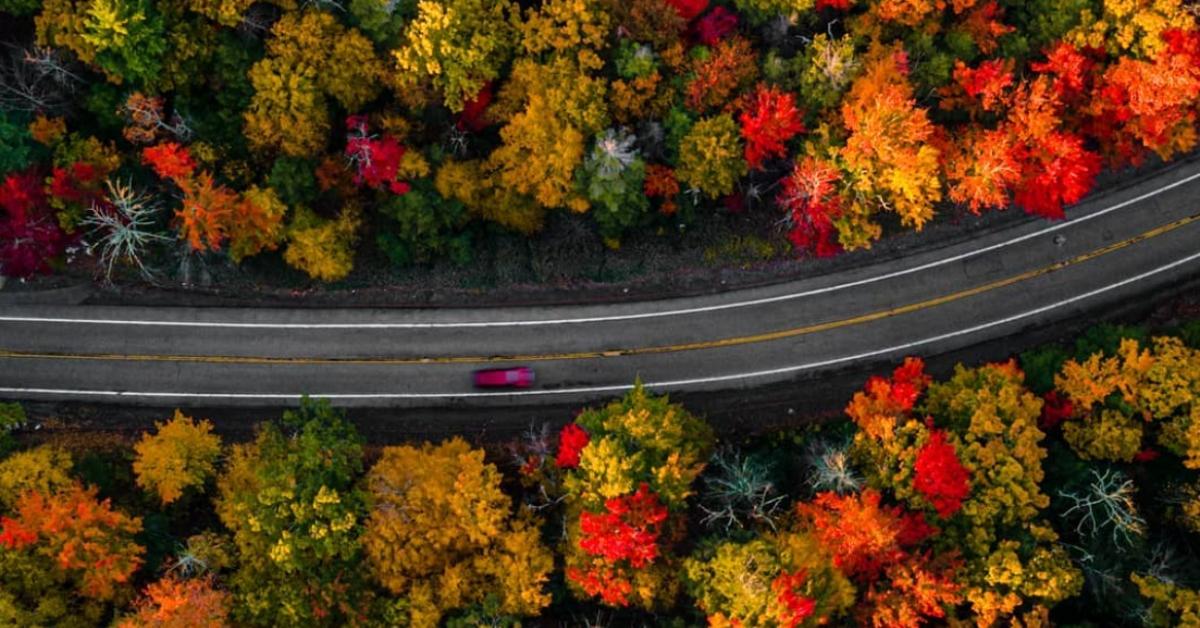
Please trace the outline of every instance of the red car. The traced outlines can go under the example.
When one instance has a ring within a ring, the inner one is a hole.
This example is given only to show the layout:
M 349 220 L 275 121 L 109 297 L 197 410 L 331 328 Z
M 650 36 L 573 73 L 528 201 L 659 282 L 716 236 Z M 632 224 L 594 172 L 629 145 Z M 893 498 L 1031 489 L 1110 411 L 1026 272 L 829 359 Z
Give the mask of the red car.
M 482 388 L 528 388 L 534 383 L 535 377 L 533 369 L 525 366 L 507 368 L 478 370 L 473 373 L 474 386 Z

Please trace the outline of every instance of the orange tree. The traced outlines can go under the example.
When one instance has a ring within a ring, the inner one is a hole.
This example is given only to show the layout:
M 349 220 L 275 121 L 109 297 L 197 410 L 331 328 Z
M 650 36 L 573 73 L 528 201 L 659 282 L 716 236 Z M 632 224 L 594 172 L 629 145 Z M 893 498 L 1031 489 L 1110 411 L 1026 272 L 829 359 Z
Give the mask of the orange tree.
M 76 484 L 53 493 L 26 492 L 16 502 L 10 516 L 0 517 L 0 624 L 16 626 L 54 625 L 63 626 L 93 626 L 105 619 L 110 604 L 123 602 L 132 597 L 131 579 L 142 563 L 143 548 L 133 540 L 142 528 L 142 520 L 113 509 L 108 500 L 98 500 L 95 489 Z

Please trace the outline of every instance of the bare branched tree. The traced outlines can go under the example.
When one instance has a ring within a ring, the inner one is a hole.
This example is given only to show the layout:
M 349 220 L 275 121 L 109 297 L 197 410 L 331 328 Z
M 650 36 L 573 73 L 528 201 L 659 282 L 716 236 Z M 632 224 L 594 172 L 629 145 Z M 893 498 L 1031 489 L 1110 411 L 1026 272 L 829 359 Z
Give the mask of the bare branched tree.
M 170 242 L 171 238 L 151 231 L 161 206 L 149 195 L 134 190 L 131 184 L 114 183 L 110 180 L 106 182 L 109 191 L 107 203 L 93 203 L 81 224 L 90 229 L 89 235 L 95 239 L 88 249 L 99 248 L 99 258 L 105 274 L 105 280 L 110 282 L 115 265 L 119 261 L 138 268 L 144 278 L 151 279 L 154 273 L 146 264 L 144 259 L 147 249 L 156 242 Z
M 1112 542 L 1118 549 L 1132 545 L 1134 538 L 1144 536 L 1146 523 L 1137 511 L 1135 500 L 1136 488 L 1132 480 L 1119 471 L 1108 469 L 1101 472 L 1092 469 L 1093 480 L 1084 490 L 1073 492 L 1059 491 L 1060 495 L 1073 503 L 1063 514 L 1064 518 L 1077 519 L 1076 532 L 1083 536 L 1094 538 L 1108 530 Z
M 815 492 L 830 491 L 840 494 L 856 492 L 863 486 L 863 480 L 855 471 L 850 462 L 848 450 L 850 444 L 819 440 L 809 446 L 805 459 L 811 469 L 808 483 Z
M 705 513 L 702 521 L 706 526 L 714 528 L 720 527 L 727 531 L 746 528 L 754 524 L 762 524 L 775 530 L 777 520 L 784 512 L 786 496 L 778 491 L 771 479 L 771 469 L 766 464 L 748 457 L 733 448 L 723 448 L 715 453 L 702 480 L 699 508 Z
M 84 84 L 84 80 L 73 70 L 73 64 L 59 52 L 49 48 L 31 47 L 25 48 L 8 43 L 0 57 L 0 108 L 16 111 L 37 112 L 47 115 L 59 115 L 65 113 L 71 108 L 78 88 Z

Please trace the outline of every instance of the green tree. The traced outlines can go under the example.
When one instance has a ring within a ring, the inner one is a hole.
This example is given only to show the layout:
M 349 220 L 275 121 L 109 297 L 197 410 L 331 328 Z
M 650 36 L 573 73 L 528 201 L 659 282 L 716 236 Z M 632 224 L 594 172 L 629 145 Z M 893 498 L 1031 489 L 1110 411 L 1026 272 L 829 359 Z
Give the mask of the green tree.
M 362 623 L 369 616 L 372 594 L 362 569 L 361 522 L 367 513 L 365 495 L 354 483 L 362 470 L 362 441 L 351 424 L 327 402 L 305 399 L 297 410 L 286 411 L 280 424 L 265 423 L 252 443 L 234 446 L 226 471 L 218 482 L 217 512 L 223 524 L 232 532 L 238 552 L 238 570 L 228 579 L 235 599 L 234 617 L 251 625 L 276 626 L 340 625 Z
M 599 226 L 601 234 L 609 243 L 616 243 L 618 238 L 642 219 L 649 208 L 649 201 L 642 189 L 646 174 L 645 163 L 633 146 L 636 138 L 626 132 L 609 129 L 602 135 L 597 137 L 594 148 L 577 173 L 577 178 L 592 205 L 591 214 Z
M 376 242 L 393 264 L 400 266 L 428 262 L 440 257 L 448 258 L 457 264 L 463 265 L 471 260 L 471 234 L 464 229 L 470 217 L 465 205 L 457 200 L 442 197 L 428 178 L 415 180 L 410 191 L 402 195 L 390 195 L 379 207 L 379 212 L 390 220 L 377 236 Z

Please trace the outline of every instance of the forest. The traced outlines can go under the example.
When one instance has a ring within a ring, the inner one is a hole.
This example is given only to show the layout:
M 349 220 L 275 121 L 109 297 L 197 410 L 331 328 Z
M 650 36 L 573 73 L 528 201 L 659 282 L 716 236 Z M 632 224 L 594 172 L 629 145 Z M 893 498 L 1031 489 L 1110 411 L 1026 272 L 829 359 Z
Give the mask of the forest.
M 849 401 L 841 419 L 748 436 L 718 438 L 703 418 L 639 385 L 622 398 L 583 410 L 563 426 L 534 425 L 520 438 L 477 446 L 455 436 L 438 442 L 367 444 L 344 412 L 316 399 L 262 422 L 246 442 L 223 442 L 210 421 L 177 411 L 146 433 L 110 442 L 100 435 L 37 431 L 18 403 L 0 406 L 0 624 L 24 626 L 515 626 L 519 625 L 666 626 L 968 625 L 981 626 L 1195 626 L 1200 622 L 1200 321 L 1166 330 L 1101 324 L 1067 344 L 1044 345 L 1005 362 L 962 367 L 936 380 L 918 358 L 908 358 L 884 376 L 871 377 Z
M 1186 0 L 66 0 L 0 0 L 0 275 L 23 278 L 84 265 L 102 279 L 152 277 L 191 255 L 239 262 L 268 254 L 317 282 L 347 278 L 364 248 L 399 268 L 445 260 L 468 265 L 479 246 L 499 232 L 535 237 L 551 216 L 571 215 L 609 248 L 639 233 L 667 241 L 693 228 L 751 212 L 770 216 L 771 233 L 797 256 L 823 257 L 869 247 L 886 233 L 920 230 L 940 215 L 965 216 L 1009 208 L 1053 219 L 1093 189 L 1097 174 L 1193 150 L 1200 90 L 1200 38 L 1195 1 Z

